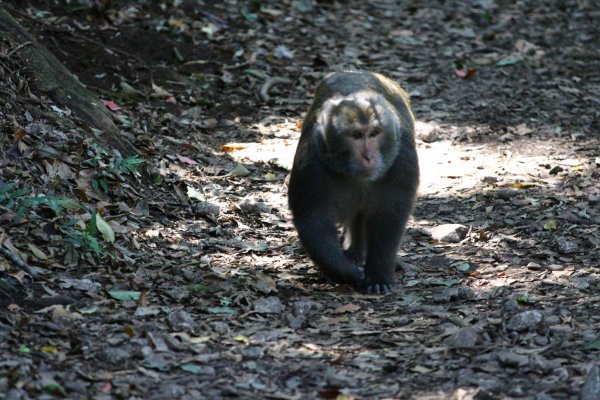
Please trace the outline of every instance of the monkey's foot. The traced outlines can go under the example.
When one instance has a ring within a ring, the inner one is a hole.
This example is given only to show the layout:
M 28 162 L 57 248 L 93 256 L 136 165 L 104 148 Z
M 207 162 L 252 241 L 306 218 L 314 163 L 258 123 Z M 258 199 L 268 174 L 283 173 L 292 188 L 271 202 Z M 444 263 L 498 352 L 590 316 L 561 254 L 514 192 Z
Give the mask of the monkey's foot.
M 368 294 L 380 295 L 384 295 L 390 293 L 395 290 L 396 286 L 395 282 L 388 282 L 380 283 L 368 282 L 368 280 L 363 283 L 363 290 Z

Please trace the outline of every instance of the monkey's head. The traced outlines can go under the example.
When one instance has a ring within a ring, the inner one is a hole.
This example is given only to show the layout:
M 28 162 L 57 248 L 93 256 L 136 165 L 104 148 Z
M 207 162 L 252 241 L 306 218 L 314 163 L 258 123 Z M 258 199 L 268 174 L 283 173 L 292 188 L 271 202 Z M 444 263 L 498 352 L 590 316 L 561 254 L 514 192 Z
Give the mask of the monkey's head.
M 383 97 L 373 92 L 363 91 L 344 97 L 338 97 L 327 100 L 323 106 L 318 125 L 325 144 L 325 157 L 331 168 L 344 175 L 361 180 L 374 181 L 383 177 L 397 156 L 400 143 L 400 126 L 401 122 L 394 107 Z

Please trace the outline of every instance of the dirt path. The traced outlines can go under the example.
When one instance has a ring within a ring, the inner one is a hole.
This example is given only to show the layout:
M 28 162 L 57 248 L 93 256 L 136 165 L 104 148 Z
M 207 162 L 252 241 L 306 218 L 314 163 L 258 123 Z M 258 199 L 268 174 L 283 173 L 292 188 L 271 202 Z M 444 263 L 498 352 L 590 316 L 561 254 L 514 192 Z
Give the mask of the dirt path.
M 91 146 L 69 115 L 57 112 L 45 96 L 32 100 L 22 85 L 18 60 L 1 58 L 0 102 L 0 196 L 11 181 L 39 195 L 73 199 L 100 212 L 116 233 L 114 245 L 95 235 L 104 252 L 95 254 L 89 242 L 65 243 L 67 221 L 74 217 L 89 222 L 90 214 L 65 209 L 57 215 L 48 204 L 29 205 L 19 221 L 7 200 L 0 197 L 1 244 L 47 273 L 33 280 L 6 257 L 0 257 L 0 398 L 190 399 L 231 397 L 283 399 L 301 398 L 540 399 L 598 398 L 600 334 L 600 229 L 600 47 L 599 6 L 593 1 L 504 2 L 500 1 L 410 2 L 375 0 L 336 2 L 287 1 L 239 2 L 177 2 L 177 6 L 116 2 L 102 14 L 40 1 L 7 1 L 12 10 L 91 90 L 121 106 L 113 111 L 123 130 L 162 177 L 153 187 L 125 173 L 107 178 L 108 188 L 94 186 L 115 158 Z M 417 206 L 399 254 L 401 290 L 385 297 L 367 296 L 325 282 L 299 247 L 287 210 L 285 183 L 303 116 L 317 82 L 330 70 L 358 68 L 382 72 L 402 83 L 411 94 L 417 119 L 422 182 Z M 432 239 L 431 229 L 449 224 L 462 225 L 440 240 Z M 7 55 L 11 48 L 3 43 L 0 52 Z

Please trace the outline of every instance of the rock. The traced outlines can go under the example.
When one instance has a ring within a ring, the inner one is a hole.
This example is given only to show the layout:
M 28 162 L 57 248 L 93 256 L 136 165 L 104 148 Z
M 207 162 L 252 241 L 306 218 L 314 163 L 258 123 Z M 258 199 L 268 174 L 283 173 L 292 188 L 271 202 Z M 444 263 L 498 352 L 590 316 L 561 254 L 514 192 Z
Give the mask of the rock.
M 292 305 L 292 312 L 294 316 L 298 317 L 302 317 L 306 315 L 314 306 L 313 302 L 309 300 L 301 300 L 294 302 Z
M 580 400 L 594 400 L 600 398 L 600 370 L 598 365 L 593 365 L 590 369 L 581 390 L 580 395 Z
M 185 310 L 179 310 L 170 314 L 167 319 L 169 324 L 173 330 L 178 331 L 188 331 L 193 333 L 195 330 L 195 322 L 191 316 Z
M 254 360 L 262 358 L 264 355 L 264 351 L 262 347 L 258 346 L 247 346 L 249 347 L 244 347 L 239 350 L 240 352 L 246 360 Z
M 194 208 L 194 212 L 201 216 L 209 217 L 213 217 L 214 218 L 218 216 L 220 212 L 220 208 L 219 205 L 211 203 L 204 201 L 205 202 L 200 202 L 195 205 Z
M 556 243 L 558 247 L 558 251 L 563 254 L 571 254 L 579 251 L 579 247 L 577 243 L 570 241 L 563 237 L 557 237 L 556 239 Z
M 541 312 L 534 310 L 528 310 L 523 312 L 522 312 L 515 315 L 510 319 L 506 326 L 508 330 L 513 331 L 521 332 L 527 330 L 535 330 L 540 324 L 543 320 L 543 315 Z
M 443 242 L 457 243 L 465 238 L 469 228 L 463 225 L 459 224 L 444 224 L 427 230 L 427 233 L 435 240 Z
M 254 303 L 254 310 L 259 313 L 272 314 L 278 314 L 282 312 L 283 306 L 279 298 L 274 296 L 256 300 Z
M 434 122 L 429 122 L 415 121 L 415 128 L 416 138 L 426 143 L 431 143 L 439 140 L 439 125 Z
M 104 347 L 99 350 L 95 355 L 96 359 L 102 362 L 115 365 L 121 365 L 126 363 L 131 360 L 132 356 L 131 352 L 121 348 L 117 347 Z
M 505 351 L 500 351 L 497 355 L 499 361 L 502 365 L 515 368 L 519 367 L 523 367 L 529 364 L 529 357 L 525 355 L 518 354 L 513 352 Z
M 478 334 L 475 328 L 469 327 L 458 329 L 458 331 L 447 340 L 448 346 L 452 348 L 457 348 L 466 349 L 474 347 L 476 345 L 478 338 Z
M 432 298 L 434 302 L 439 303 L 447 303 L 452 301 L 463 300 L 470 300 L 474 298 L 475 294 L 471 288 L 467 287 L 461 287 L 455 288 L 454 286 L 450 288 L 444 288 L 441 292 L 437 292 L 433 293 Z

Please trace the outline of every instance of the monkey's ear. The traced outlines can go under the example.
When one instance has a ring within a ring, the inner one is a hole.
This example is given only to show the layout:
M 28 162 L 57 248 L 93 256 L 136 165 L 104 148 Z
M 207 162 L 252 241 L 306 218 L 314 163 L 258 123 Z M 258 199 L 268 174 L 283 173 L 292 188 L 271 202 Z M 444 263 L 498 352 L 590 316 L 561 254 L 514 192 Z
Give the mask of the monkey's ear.
M 326 100 L 323 104 L 317 120 L 317 128 L 321 136 L 325 139 L 325 133 L 327 127 L 331 121 L 332 111 L 336 106 L 338 106 L 343 99 L 343 97 L 337 97 Z

